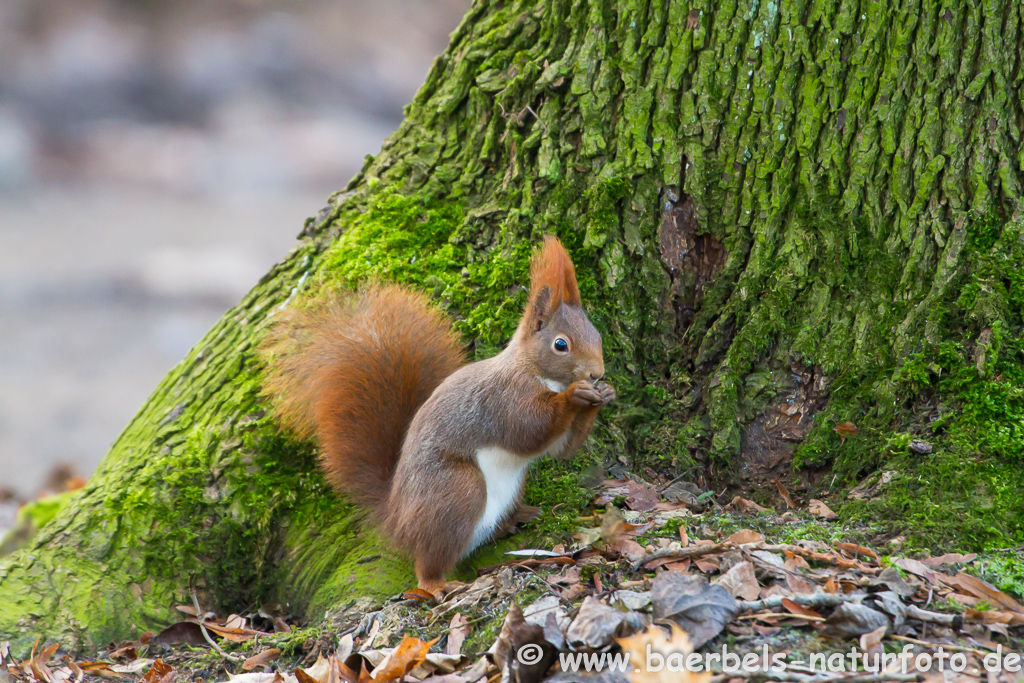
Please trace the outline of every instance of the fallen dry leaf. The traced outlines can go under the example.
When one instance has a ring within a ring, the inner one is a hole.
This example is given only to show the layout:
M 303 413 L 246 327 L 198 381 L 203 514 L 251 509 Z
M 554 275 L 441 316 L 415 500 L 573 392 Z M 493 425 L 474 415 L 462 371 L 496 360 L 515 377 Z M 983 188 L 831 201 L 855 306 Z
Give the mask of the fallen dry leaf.
M 760 590 L 754 571 L 753 565 L 747 561 L 743 561 L 734 565 L 720 577 L 715 580 L 712 584 L 724 586 L 734 598 L 752 601 L 758 598 Z
M 926 566 L 920 561 L 909 558 L 896 558 L 892 560 L 897 566 L 912 574 L 922 577 L 934 585 L 943 585 L 939 577 L 939 573 Z
M 575 646 L 597 650 L 611 645 L 616 638 L 628 635 L 645 626 L 643 616 L 634 612 L 623 612 L 605 604 L 593 596 L 586 596 L 576 617 L 566 631 L 566 639 Z
M 243 662 L 242 667 L 243 671 L 250 671 L 257 668 L 263 667 L 277 660 L 280 656 L 282 650 L 275 648 L 271 648 L 250 657 Z
M 642 512 L 653 510 L 658 502 L 660 495 L 657 489 L 645 484 L 631 480 L 622 481 L 616 480 L 607 480 L 603 483 L 605 487 L 599 495 L 597 501 L 600 505 L 613 502 L 618 496 L 624 496 L 628 508 L 635 511 Z
M 852 543 L 840 543 L 835 546 L 839 551 L 852 558 L 857 559 L 864 556 L 869 557 L 875 560 L 879 560 L 879 556 L 871 549 L 864 546 Z
M 887 626 L 882 626 L 870 632 L 862 634 L 859 639 L 861 649 L 873 658 L 878 656 L 883 652 L 882 644 L 882 640 L 887 630 Z
M 888 627 L 889 621 L 885 615 L 864 605 L 851 602 L 844 602 L 837 607 L 825 622 L 834 633 L 842 637 L 858 637 L 863 634 L 872 632 L 881 627 Z
M 735 600 L 723 586 L 712 586 L 701 576 L 669 572 L 663 572 L 655 577 L 652 583 L 652 594 L 653 614 L 656 620 L 671 620 L 683 628 L 690 635 L 693 647 L 698 648 L 719 634 L 738 612 L 739 608 Z
M 109 651 L 108 658 L 116 662 L 130 662 L 137 659 L 136 645 L 134 643 L 130 643 Z
M 815 499 L 810 499 L 808 504 L 809 510 L 812 515 L 828 521 L 838 519 L 838 515 L 829 508 L 826 504 L 819 500 Z
M 430 648 L 436 640 L 425 642 L 414 637 L 406 636 L 398 646 L 371 674 L 372 678 L 379 683 L 389 683 L 393 681 L 400 681 L 409 673 L 424 661 Z
M 742 529 L 729 536 L 726 540 L 737 545 L 754 544 L 763 543 L 765 539 L 764 535 L 749 529 Z
M 783 484 L 778 480 L 774 480 L 774 482 L 780 495 L 783 499 L 786 505 L 791 509 L 796 510 L 800 507 Z
M 802 617 L 809 617 L 813 619 L 820 619 L 821 615 L 813 609 L 803 606 L 788 598 L 782 598 L 782 604 L 783 608 L 790 613 Z
M 683 661 L 693 652 L 693 647 L 685 631 L 673 623 L 671 627 L 671 635 L 667 636 L 661 628 L 652 626 L 643 631 L 617 641 L 623 652 L 628 654 L 630 660 L 635 662 L 650 661 L 651 654 L 657 654 L 664 658 L 662 661 L 670 661 L 669 657 Z M 653 672 L 652 667 L 638 667 L 626 676 L 631 683 L 708 683 L 711 678 L 711 672 L 693 673 L 684 668 L 681 672 L 675 667 L 662 666 L 659 670 Z
M 705 556 L 703 557 L 693 558 L 692 562 L 696 565 L 699 570 L 704 573 L 710 573 L 717 572 L 720 566 L 718 558 L 709 556 Z
M 726 508 L 742 514 L 743 513 L 760 513 L 767 512 L 768 509 L 740 496 L 735 496 Z
M 153 659 L 142 658 L 138 658 L 126 664 L 120 665 L 113 665 L 109 667 L 112 672 L 125 674 L 138 673 L 153 663 Z
M 470 631 L 470 627 L 466 618 L 460 613 L 456 613 L 450 622 L 448 639 L 445 650 L 446 654 L 453 655 L 461 654 L 461 648 L 463 643 L 468 636 Z
M 208 620 L 202 623 L 206 630 L 216 634 L 227 640 L 234 642 L 245 642 L 257 636 L 269 636 L 273 634 L 246 628 L 226 627 Z M 199 624 L 199 619 L 190 618 L 185 621 Z
M 976 597 L 987 601 L 991 605 L 1024 615 L 1024 606 L 1009 596 L 988 583 L 976 577 L 961 572 L 952 577 L 944 575 L 939 575 L 939 579 L 943 582 L 960 589 Z
M 152 638 L 151 643 L 162 645 L 185 644 L 192 646 L 201 646 L 207 643 L 202 634 L 199 624 L 194 622 L 179 622 L 168 627 Z
M 643 558 L 646 554 L 643 546 L 631 539 L 622 537 L 610 544 L 606 544 L 606 548 L 617 553 L 628 560 L 633 564 Z
M 965 564 L 970 562 L 977 558 L 977 553 L 964 554 L 954 553 L 950 553 L 935 557 L 927 558 L 920 561 L 930 567 L 938 569 L 945 564 Z
M 174 668 L 165 663 L 158 657 L 153 663 L 149 670 L 144 674 L 138 683 L 160 683 L 169 677 L 174 674 Z
M 992 624 L 999 623 L 1014 626 L 1019 626 L 1024 625 L 1024 615 L 1016 612 L 995 610 L 990 609 L 984 610 L 967 609 L 964 613 L 964 618 L 969 621 L 977 622 L 987 624 Z
M 421 588 L 414 588 L 404 592 L 402 596 L 405 599 L 424 601 L 433 601 L 435 598 L 434 594 Z
M 557 658 L 557 648 L 545 637 L 545 628 L 527 622 L 520 607 L 513 602 L 510 607 L 497 639 L 489 651 L 502 673 L 502 679 L 516 683 L 536 683 L 544 678 L 548 670 Z M 536 647 L 538 655 L 533 663 L 525 664 L 515 654 L 528 645 Z
M 232 614 L 224 621 L 223 626 L 227 628 L 234 628 L 243 630 L 246 629 L 247 621 L 244 617 L 236 614 Z

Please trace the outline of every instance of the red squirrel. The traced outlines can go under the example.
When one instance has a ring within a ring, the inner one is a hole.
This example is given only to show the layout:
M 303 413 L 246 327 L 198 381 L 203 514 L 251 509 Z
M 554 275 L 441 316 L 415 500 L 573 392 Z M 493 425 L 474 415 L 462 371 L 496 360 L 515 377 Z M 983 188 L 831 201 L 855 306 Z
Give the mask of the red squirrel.
M 372 510 L 379 526 L 398 548 L 413 555 L 419 587 L 432 593 L 440 590 L 458 561 L 519 521 L 534 519 L 540 511 L 521 505 L 526 469 L 540 455 L 570 458 L 587 438 L 599 408 L 616 398 L 613 388 L 601 381 L 604 371 L 601 337 L 584 313 L 571 257 L 557 239 L 549 235 L 532 260 L 530 300 L 508 347 L 492 358 L 467 364 L 450 321 L 421 295 L 396 285 L 367 287 L 361 294 L 317 300 L 304 309 L 285 312 L 262 347 L 268 365 L 264 391 L 271 396 L 280 422 L 319 442 L 321 466 L 333 487 Z

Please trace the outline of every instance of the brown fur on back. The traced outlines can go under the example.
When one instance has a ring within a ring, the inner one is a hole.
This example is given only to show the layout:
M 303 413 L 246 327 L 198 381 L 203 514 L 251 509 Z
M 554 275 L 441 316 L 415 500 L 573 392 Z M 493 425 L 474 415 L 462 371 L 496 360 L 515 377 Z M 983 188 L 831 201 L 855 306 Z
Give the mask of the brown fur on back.
M 437 386 L 464 362 L 464 355 L 452 330 L 450 321 L 421 295 L 394 285 L 369 287 L 359 294 L 342 293 L 314 301 L 308 308 L 284 312 L 260 349 L 268 367 L 263 392 L 272 397 L 278 419 L 303 437 L 315 437 L 319 443 L 321 465 L 331 485 L 363 504 L 381 509 L 387 498 L 391 480 L 410 421 Z

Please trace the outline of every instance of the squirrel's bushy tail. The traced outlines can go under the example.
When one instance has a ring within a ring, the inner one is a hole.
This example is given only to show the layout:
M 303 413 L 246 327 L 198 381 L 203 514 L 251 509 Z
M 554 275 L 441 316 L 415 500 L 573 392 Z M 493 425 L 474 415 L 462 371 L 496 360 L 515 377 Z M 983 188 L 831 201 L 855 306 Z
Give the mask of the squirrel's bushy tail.
M 284 312 L 261 347 L 266 366 L 265 393 L 271 396 L 278 419 L 303 437 L 315 437 L 319 443 L 322 468 L 331 484 L 361 504 L 379 508 L 385 503 L 406 430 L 417 410 L 441 382 L 464 362 L 464 356 L 447 317 L 430 305 L 426 297 L 399 286 L 372 286 L 357 294 L 341 293 L 312 301 L 307 307 Z

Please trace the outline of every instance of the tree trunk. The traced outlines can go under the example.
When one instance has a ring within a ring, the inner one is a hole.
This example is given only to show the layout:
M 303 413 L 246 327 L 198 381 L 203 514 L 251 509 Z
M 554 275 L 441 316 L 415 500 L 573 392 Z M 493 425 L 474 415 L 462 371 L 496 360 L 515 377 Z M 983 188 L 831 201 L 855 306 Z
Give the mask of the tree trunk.
M 603 458 L 698 475 L 771 504 L 776 477 L 801 496 L 825 496 L 875 470 L 888 472 L 834 503 L 844 517 L 967 547 L 1021 539 L 1024 448 L 1024 352 L 1019 338 L 1024 307 L 1024 239 L 1019 218 L 1023 6 L 1015 2 L 819 0 L 480 2 L 475 3 L 381 153 L 303 229 L 298 246 L 169 373 L 113 447 L 86 489 L 27 547 L 0 562 L 0 633 L 23 646 L 40 634 L 89 645 L 159 627 L 174 619 L 173 604 L 184 604 L 189 573 L 200 579 L 205 603 L 238 610 L 274 598 L 311 620 L 357 596 L 382 598 L 413 584 L 411 568 L 363 530 L 356 510 L 329 492 L 315 467 L 312 445 L 297 443 L 263 415 L 253 348 L 276 309 L 331 284 L 395 279 L 431 291 L 480 358 L 491 354 L 510 336 L 523 303 L 529 252 L 542 233 L 555 232 L 571 248 L 590 315 L 604 335 L 607 367 L 621 399 L 602 419 L 583 463 Z M 576 483 L 577 465 L 556 465 L 530 492 L 534 501 L 567 500 L 549 533 L 565 529 L 588 498 Z

